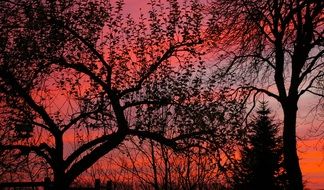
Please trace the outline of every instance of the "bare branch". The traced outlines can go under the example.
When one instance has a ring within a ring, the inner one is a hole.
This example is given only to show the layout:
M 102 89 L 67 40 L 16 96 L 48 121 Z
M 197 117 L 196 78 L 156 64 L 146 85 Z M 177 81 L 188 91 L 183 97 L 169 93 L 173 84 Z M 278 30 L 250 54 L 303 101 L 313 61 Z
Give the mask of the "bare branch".
M 309 92 L 314 95 L 319 96 L 324 98 L 324 95 L 310 90 L 307 90 L 307 92 Z
M 258 93 L 260 92 L 265 94 L 269 96 L 270 97 L 274 98 L 279 101 L 280 101 L 280 97 L 277 95 L 265 89 L 259 88 L 252 86 L 248 86 L 244 87 L 240 87 L 243 89 L 250 89 L 257 92 Z
M 316 56 L 309 58 L 313 60 L 309 63 L 309 65 L 306 70 L 302 73 L 299 79 L 300 81 L 304 80 L 305 77 L 315 69 L 318 67 L 316 67 L 314 68 L 315 65 L 318 60 L 319 59 L 323 57 L 324 51 L 323 49 L 322 51 L 320 51 Z M 322 65 L 321 63 L 320 65 Z
M 322 95 L 317 93 L 310 90 L 310 88 L 312 88 L 315 81 L 319 78 L 323 76 L 324 76 L 324 73 L 322 72 L 320 72 L 310 80 L 309 83 L 305 89 L 301 90 L 298 96 L 300 97 L 301 96 L 306 92 L 309 92 L 315 95 L 320 96 L 324 96 Z

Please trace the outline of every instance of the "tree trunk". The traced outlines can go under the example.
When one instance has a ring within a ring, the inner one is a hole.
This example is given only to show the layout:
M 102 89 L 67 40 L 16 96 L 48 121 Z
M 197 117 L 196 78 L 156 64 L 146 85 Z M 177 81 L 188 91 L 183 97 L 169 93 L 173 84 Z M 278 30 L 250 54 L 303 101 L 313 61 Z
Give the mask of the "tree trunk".
M 68 190 L 68 188 L 71 182 L 67 177 L 66 173 L 65 172 L 65 165 L 63 157 L 64 148 L 63 143 L 63 135 L 62 133 L 58 133 L 55 137 L 56 151 L 56 156 L 53 168 L 54 178 L 54 189 L 66 190 Z
M 284 126 L 283 133 L 284 155 L 284 162 L 285 168 L 287 172 L 289 184 L 289 190 L 303 190 L 302 175 L 299 163 L 298 155 L 297 154 L 296 127 L 297 109 L 298 111 L 297 102 L 299 101 L 295 100 L 297 101 L 290 101 L 287 103 L 282 104 L 283 109 L 284 113 Z
M 62 190 L 68 190 L 69 186 L 69 184 L 66 179 L 65 176 L 64 172 L 54 172 L 54 188 L 52 189 L 59 190 L 57 189 Z

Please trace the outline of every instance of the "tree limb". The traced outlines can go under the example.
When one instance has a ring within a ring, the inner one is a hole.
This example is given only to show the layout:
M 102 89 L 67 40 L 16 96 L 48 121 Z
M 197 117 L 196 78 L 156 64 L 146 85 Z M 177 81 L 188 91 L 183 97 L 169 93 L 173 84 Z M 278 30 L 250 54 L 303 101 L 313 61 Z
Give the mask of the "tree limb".
M 47 149 L 46 147 L 42 146 L 42 143 L 40 146 L 36 146 L 20 145 L 1 145 L 0 143 L 0 150 L 17 150 L 21 151 L 22 156 L 23 155 L 27 155 L 31 152 L 33 152 L 37 154 L 39 156 L 45 159 L 47 163 L 53 166 L 53 160 L 43 151 L 41 150 L 46 149 Z M 49 154 L 51 154 L 48 149 Z
M 58 128 L 58 127 L 54 121 L 49 115 L 43 107 L 38 105 L 34 100 L 18 82 L 14 76 L 10 73 L 7 71 L 3 69 L 1 69 L 0 72 L 1 73 L 0 76 L 5 80 L 7 84 L 10 84 L 13 89 L 18 93 L 20 97 L 22 97 L 31 108 L 41 116 L 44 121 L 48 126 L 49 127 L 44 129 L 46 129 L 52 133 L 54 135 L 56 135 L 60 133 L 60 131 Z
M 158 58 L 148 69 L 146 73 L 143 74 L 143 75 L 138 81 L 136 85 L 127 89 L 126 89 L 119 93 L 119 97 L 121 97 L 129 93 L 137 91 L 141 89 L 143 84 L 158 68 L 161 64 L 172 56 L 172 55 L 178 48 L 183 47 L 188 47 L 193 46 L 199 44 L 200 44 L 203 42 L 200 40 L 196 41 L 190 42 L 175 44 L 177 45 L 170 45 L 170 47 L 166 50 L 162 56 L 163 57 Z
M 159 106 L 167 105 L 170 101 L 167 99 L 162 99 L 160 100 L 146 100 L 138 101 L 130 102 L 126 102 L 124 106 L 122 107 L 124 110 L 128 108 L 142 105 L 161 105 Z
M 73 163 L 74 160 L 86 151 L 101 143 L 103 143 L 110 140 L 110 138 L 112 138 L 117 134 L 115 133 L 111 133 L 113 134 L 105 135 L 104 135 L 91 141 L 84 144 L 74 151 L 73 152 L 73 153 L 69 155 L 65 161 L 66 166 L 68 166 Z

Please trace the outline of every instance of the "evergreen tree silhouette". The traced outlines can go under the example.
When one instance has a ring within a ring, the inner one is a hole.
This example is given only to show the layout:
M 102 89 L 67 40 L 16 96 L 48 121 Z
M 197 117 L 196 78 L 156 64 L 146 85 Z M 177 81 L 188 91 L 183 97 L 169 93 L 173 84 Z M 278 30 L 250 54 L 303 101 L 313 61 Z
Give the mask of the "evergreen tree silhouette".
M 235 182 L 234 189 L 247 190 L 273 190 L 284 189 L 287 185 L 285 176 L 285 172 L 282 165 L 282 154 L 283 156 L 281 138 L 278 134 L 278 130 L 279 124 L 275 123 L 270 115 L 271 111 L 268 107 L 267 102 L 262 101 L 256 115 L 248 126 L 249 131 L 248 136 L 248 142 L 243 147 L 241 151 L 240 172 L 237 172 L 234 177 Z

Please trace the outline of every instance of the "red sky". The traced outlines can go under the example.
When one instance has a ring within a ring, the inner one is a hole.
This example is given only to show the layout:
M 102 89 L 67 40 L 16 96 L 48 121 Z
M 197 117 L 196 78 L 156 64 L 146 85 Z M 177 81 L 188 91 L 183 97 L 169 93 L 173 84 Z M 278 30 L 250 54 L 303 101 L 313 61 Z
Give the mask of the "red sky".
M 298 117 L 298 123 L 299 123 L 297 131 L 299 136 L 303 139 L 298 143 L 299 149 L 298 147 L 300 162 L 304 178 L 307 182 L 306 187 L 312 190 L 324 189 L 324 143 L 318 143 L 318 140 L 314 139 L 314 137 L 306 137 L 312 127 L 320 125 L 320 121 L 313 120 L 315 115 L 307 113 L 317 104 L 316 99 L 313 97 L 305 94 L 303 98 L 300 100 Z M 144 13 L 147 9 L 146 0 L 125 0 L 125 12 L 133 14 L 138 15 L 140 7 Z M 274 103 L 273 109 L 277 114 L 281 114 L 280 107 Z M 280 115 L 276 115 L 280 117 Z

